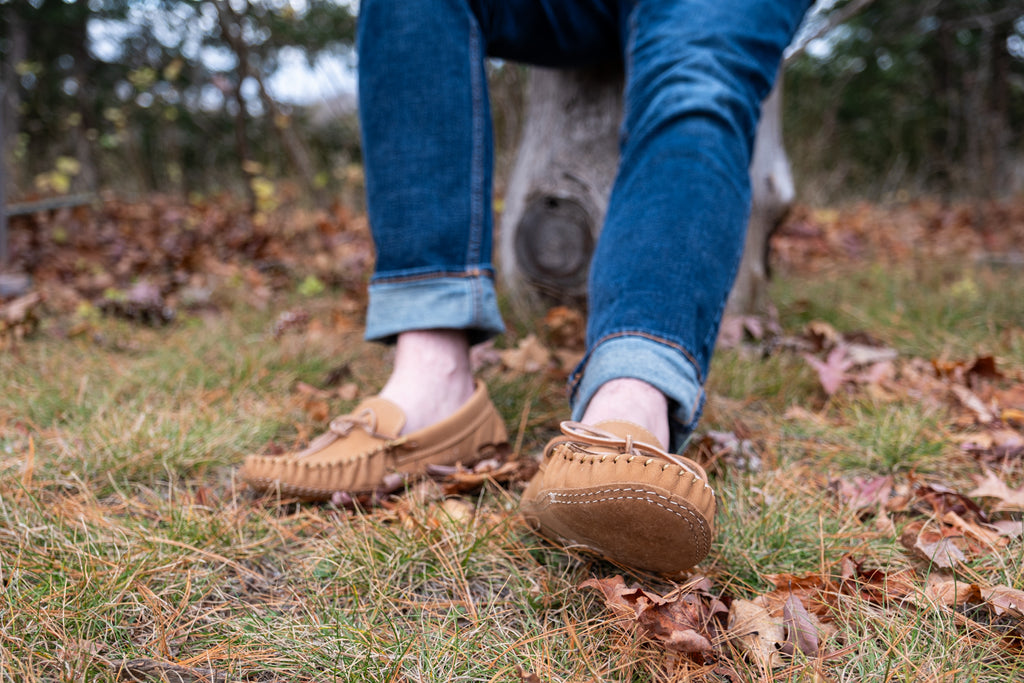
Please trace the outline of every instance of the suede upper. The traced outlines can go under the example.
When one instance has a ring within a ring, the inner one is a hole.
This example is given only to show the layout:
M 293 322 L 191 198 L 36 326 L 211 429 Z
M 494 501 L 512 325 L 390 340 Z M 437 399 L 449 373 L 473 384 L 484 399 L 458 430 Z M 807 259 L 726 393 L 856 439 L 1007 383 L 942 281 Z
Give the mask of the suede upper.
M 691 568 L 708 554 L 714 530 L 715 495 L 702 468 L 691 460 L 665 452 L 655 437 L 642 427 L 628 422 L 610 421 L 591 429 L 575 423 L 563 423 L 564 436 L 555 438 L 547 447 L 541 468 L 522 496 L 521 509 L 525 518 L 538 532 L 570 547 L 579 547 L 634 568 L 671 573 Z
M 359 495 L 385 491 L 409 479 L 424 476 L 428 465 L 468 464 L 479 460 L 487 449 L 507 442 L 506 430 L 482 383 L 478 382 L 473 397 L 455 413 L 438 424 L 400 436 L 406 418 L 398 406 L 384 398 L 374 397 L 362 402 L 352 413 L 334 419 L 328 431 L 314 440 L 302 451 L 276 456 L 252 455 L 247 457 L 241 472 L 241 477 L 258 490 L 274 489 L 307 500 L 329 500 L 335 492 Z

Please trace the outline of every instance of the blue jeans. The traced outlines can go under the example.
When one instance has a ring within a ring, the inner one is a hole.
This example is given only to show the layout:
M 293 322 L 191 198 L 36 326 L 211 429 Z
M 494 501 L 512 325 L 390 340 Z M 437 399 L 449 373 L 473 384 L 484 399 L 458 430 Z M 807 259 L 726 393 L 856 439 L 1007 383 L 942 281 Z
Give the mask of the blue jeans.
M 748 168 L 761 102 L 771 88 L 784 49 L 788 44 L 811 0 L 362 0 L 358 27 L 359 95 L 369 217 L 378 254 L 367 316 L 366 338 L 387 341 L 402 331 L 439 328 L 465 329 L 476 342 L 503 331 L 493 284 L 491 191 L 492 177 L 492 131 L 484 63 L 487 56 L 551 67 L 593 66 L 616 61 L 626 64 L 625 109 L 621 132 L 621 160 L 590 272 L 587 354 L 569 381 L 573 417 L 578 420 L 597 389 L 611 378 L 638 377 L 661 390 L 670 400 L 674 449 L 696 424 L 704 398 L 703 388 L 723 309 L 742 253 L 750 199 Z

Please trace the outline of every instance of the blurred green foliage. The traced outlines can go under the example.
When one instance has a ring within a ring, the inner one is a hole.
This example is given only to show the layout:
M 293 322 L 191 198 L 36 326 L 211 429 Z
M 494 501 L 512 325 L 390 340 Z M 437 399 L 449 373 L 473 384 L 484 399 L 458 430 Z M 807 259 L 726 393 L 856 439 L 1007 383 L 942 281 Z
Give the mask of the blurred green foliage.
M 226 189 L 249 193 L 255 207 L 261 182 L 297 179 L 298 192 L 358 198 L 361 188 L 351 186 L 353 164 L 359 161 L 358 131 L 351 88 L 334 102 L 313 94 L 301 105 L 280 102 L 268 85 L 287 63 L 305 62 L 309 74 L 322 79 L 353 78 L 356 2 L 341 0 L 0 0 L 0 64 L 9 196 L 112 187 L 122 192 L 169 191 L 188 195 Z M 786 139 L 803 199 L 826 202 L 858 197 L 887 199 L 922 193 L 988 197 L 1020 192 L 1024 179 L 1024 0 L 875 0 L 851 18 L 820 34 L 786 68 Z M 520 69 L 491 64 L 500 179 L 511 159 L 523 113 L 525 80 Z M 823 25 L 852 5 L 850 0 L 820 3 L 817 23 Z M 79 163 L 73 174 L 57 167 L 69 158 Z M 346 67 L 330 70 L 320 68 L 323 58 Z
M 1024 159 L 1024 0 L 876 0 L 850 20 L 813 43 L 787 67 L 785 122 L 788 146 L 796 166 L 799 187 L 826 200 L 859 193 L 874 198 L 898 198 L 901 194 L 927 192 L 954 196 L 998 197 L 1022 189 L 1019 169 Z

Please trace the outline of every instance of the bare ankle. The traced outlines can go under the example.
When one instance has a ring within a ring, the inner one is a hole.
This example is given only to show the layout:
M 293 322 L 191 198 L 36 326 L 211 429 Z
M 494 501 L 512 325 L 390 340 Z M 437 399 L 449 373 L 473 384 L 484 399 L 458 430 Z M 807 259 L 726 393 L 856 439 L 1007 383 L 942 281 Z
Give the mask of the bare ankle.
M 474 382 L 470 366 L 468 340 L 464 332 L 459 330 L 420 330 L 400 334 L 396 346 L 394 368 L 391 376 L 380 394 L 398 405 L 406 414 L 406 423 L 402 433 L 413 432 L 445 419 L 465 403 L 474 392 Z
M 581 421 L 586 424 L 593 425 L 604 420 L 624 420 L 636 423 L 648 430 L 666 447 L 669 441 L 668 400 L 661 391 L 644 381 L 632 378 L 618 378 L 603 384 L 590 400 Z

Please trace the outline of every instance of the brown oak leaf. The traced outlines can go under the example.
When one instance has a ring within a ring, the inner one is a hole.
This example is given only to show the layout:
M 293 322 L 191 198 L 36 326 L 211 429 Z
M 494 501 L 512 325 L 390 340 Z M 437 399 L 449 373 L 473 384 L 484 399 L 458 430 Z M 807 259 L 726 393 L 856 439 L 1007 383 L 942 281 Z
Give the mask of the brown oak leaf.
M 718 655 L 714 643 L 718 641 L 720 616 L 728 612 L 724 604 L 706 591 L 710 584 L 706 580 L 687 586 L 664 597 L 635 585 L 627 587 L 621 576 L 586 580 L 580 587 L 596 589 L 604 595 L 606 605 L 619 617 L 620 625 L 637 627 L 643 635 L 661 644 L 667 649 L 687 655 L 700 663 L 712 662 Z

